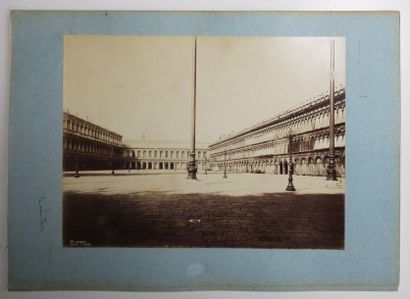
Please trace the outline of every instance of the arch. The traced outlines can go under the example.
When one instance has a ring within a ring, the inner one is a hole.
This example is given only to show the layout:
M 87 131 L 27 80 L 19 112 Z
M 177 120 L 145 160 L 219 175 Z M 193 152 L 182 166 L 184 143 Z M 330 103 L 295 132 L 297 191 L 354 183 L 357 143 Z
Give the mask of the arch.
M 337 176 L 342 177 L 346 176 L 345 175 L 345 156 L 340 156 L 342 157 L 338 157 L 336 161 L 336 166 Z
M 163 162 L 159 162 L 159 168 L 160 170 L 164 169 Z
M 327 171 L 329 163 L 329 158 L 328 156 L 324 156 L 322 164 L 323 166 L 321 170 L 321 176 L 327 176 Z
M 323 119 L 324 125 L 324 126 L 328 126 L 329 124 L 329 115 L 330 114 L 326 113 L 324 115 L 324 121 Z
M 301 160 L 301 175 L 307 175 L 308 173 L 308 161 L 304 156 Z
M 315 168 L 314 175 L 319 176 L 321 176 L 323 172 L 324 167 L 323 165 L 323 161 L 321 157 L 317 156 L 315 159 Z
M 287 176 L 288 172 L 288 162 L 286 159 L 283 165 L 284 174 L 286 174 Z
M 300 160 L 297 156 L 294 160 L 294 174 L 297 175 L 301 174 L 301 169 Z
M 152 162 L 149 162 L 148 165 L 148 169 L 152 169 Z
M 315 175 L 315 162 L 313 157 L 308 157 L 307 163 L 308 161 L 308 166 L 307 175 L 311 175 L 311 176 Z

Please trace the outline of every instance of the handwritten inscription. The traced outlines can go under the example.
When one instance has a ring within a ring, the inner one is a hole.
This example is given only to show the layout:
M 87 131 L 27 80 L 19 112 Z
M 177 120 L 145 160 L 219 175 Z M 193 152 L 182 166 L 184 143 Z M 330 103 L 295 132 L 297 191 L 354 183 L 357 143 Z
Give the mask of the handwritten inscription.
M 38 201 L 39 207 L 40 228 L 41 232 L 43 232 L 44 231 L 47 224 L 48 213 L 48 209 L 44 207 L 44 203 L 45 197 L 42 196 Z
M 85 247 L 91 246 L 91 243 L 87 242 L 88 241 L 76 240 L 70 240 L 69 244 L 70 246 Z

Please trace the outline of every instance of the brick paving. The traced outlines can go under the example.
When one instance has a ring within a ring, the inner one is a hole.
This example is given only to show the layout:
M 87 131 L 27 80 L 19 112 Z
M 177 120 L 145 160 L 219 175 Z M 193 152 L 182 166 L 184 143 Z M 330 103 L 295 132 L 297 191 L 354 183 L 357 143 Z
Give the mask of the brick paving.
M 280 192 L 255 196 L 251 195 L 235 196 L 207 193 L 191 194 L 172 194 L 164 192 L 140 192 L 128 194 L 96 194 L 65 191 L 63 198 L 63 237 L 65 246 L 156 247 L 227 247 L 250 248 L 307 248 L 344 249 L 344 194 L 301 194 Z

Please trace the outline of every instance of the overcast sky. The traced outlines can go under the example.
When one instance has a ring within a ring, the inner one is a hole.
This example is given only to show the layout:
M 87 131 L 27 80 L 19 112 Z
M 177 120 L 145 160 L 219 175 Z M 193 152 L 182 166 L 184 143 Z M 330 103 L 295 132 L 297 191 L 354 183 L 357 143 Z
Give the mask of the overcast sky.
M 194 36 L 66 36 L 64 46 L 64 109 L 121 134 L 127 139 L 140 139 L 144 135 L 146 139 L 189 142 L 191 134 L 191 111 L 193 94 Z M 198 36 L 197 41 L 197 142 L 214 142 L 222 135 L 244 129 L 298 104 L 329 90 L 329 72 L 330 38 L 316 37 L 311 38 L 301 37 L 212 37 Z M 336 85 L 345 85 L 345 39 L 340 37 L 336 39 Z

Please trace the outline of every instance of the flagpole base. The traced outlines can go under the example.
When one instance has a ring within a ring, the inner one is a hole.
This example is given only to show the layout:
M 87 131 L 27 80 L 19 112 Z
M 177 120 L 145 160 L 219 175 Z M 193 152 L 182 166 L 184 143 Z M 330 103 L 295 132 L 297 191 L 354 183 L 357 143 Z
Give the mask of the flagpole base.
M 288 179 L 288 184 L 285 190 L 288 191 L 296 191 L 296 190 L 293 184 L 293 179 L 291 175 Z
M 197 180 L 197 175 L 196 177 L 197 170 L 196 161 L 194 160 L 192 160 L 188 162 L 187 167 L 187 179 L 192 180 Z
M 327 173 L 326 180 L 329 181 L 337 181 L 337 175 L 335 167 L 334 157 L 331 156 L 329 159 L 329 166 L 327 168 Z

